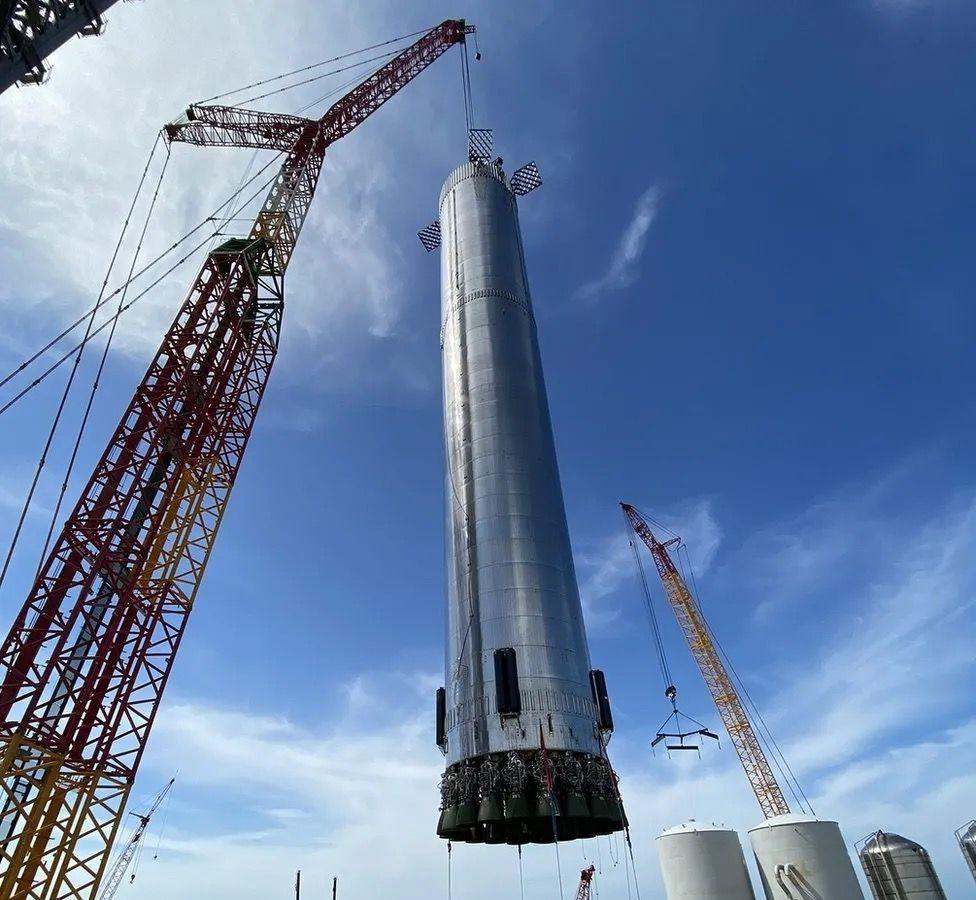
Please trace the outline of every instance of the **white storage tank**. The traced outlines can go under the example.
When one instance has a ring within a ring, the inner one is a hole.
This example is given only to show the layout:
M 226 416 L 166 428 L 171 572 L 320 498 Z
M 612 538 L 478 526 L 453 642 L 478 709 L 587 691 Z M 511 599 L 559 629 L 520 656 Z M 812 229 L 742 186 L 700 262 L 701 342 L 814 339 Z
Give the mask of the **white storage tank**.
M 657 839 L 659 859 L 668 900 L 755 900 L 737 832 L 715 824 L 700 823 L 693 820 L 664 831 Z
M 863 894 L 858 882 L 853 865 L 837 823 L 806 815 L 787 814 L 770 818 L 749 832 L 767 900 L 796 900 L 800 898 L 816 897 L 828 900 L 863 900 Z
M 915 842 L 896 834 L 879 831 L 870 836 L 859 852 L 860 860 L 875 900 L 947 900 L 927 850 Z
M 976 820 L 973 820 L 960 828 L 956 833 L 960 848 L 963 854 L 972 875 L 976 880 Z

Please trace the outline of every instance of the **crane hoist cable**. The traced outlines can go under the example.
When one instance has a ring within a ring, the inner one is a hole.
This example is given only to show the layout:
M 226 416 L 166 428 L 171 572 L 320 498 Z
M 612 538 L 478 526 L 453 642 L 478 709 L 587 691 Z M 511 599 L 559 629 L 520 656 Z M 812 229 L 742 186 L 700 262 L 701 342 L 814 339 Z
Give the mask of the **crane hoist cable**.
M 0 771 L 16 828 L 2 843 L 6 866 L 0 869 L 0 896 L 25 899 L 39 882 L 50 895 L 90 897 L 96 890 L 191 613 L 277 356 L 285 297 L 284 278 L 310 210 L 328 148 L 355 129 L 435 61 L 474 30 L 463 20 L 449 18 L 335 103 L 320 118 L 299 120 L 279 114 L 219 107 L 198 110 L 201 115 L 166 126 L 167 139 L 207 146 L 267 147 L 287 151 L 287 157 L 248 234 L 227 240 L 208 255 L 102 454 L 1 648 L 0 714 L 8 726 L 1 738 Z
M 658 728 L 651 744 L 652 750 L 663 741 L 671 739 L 679 742 L 665 744 L 670 757 L 670 751 L 699 750 L 699 745 L 695 743 L 686 743 L 689 739 L 707 737 L 718 741 L 718 737 L 701 722 L 693 717 L 679 710 L 677 703 L 678 692 L 674 682 L 660 625 L 650 590 L 643 561 L 636 545 L 634 532 L 630 525 L 626 515 L 623 516 L 628 542 L 632 550 L 638 575 L 645 607 L 651 627 L 664 686 L 664 694 L 672 706 L 672 711 Z M 689 729 L 681 723 L 683 718 L 697 727 Z M 673 719 L 675 731 L 667 731 Z M 667 531 L 665 527 L 655 523 L 661 529 Z
M 79 346 L 70 369 L 48 433 L 38 459 L 37 464 L 7 550 L 0 574 L 0 588 L 4 583 L 37 488 L 49 453 L 68 402 L 82 358 L 94 324 L 97 307 L 97 302 L 87 319 L 84 339 Z M 138 183 L 112 254 L 100 289 L 99 300 L 103 298 L 133 214 L 140 197 L 162 136 L 158 135 L 152 147 Z M 158 183 L 152 204 L 159 192 Z M 170 154 L 167 148 L 167 161 Z M 52 521 L 51 531 L 55 527 Z
M 668 600 L 739 758 L 747 777 L 766 818 L 790 812 L 783 790 L 772 770 L 773 765 L 779 768 L 777 758 L 770 753 L 762 731 L 754 726 L 736 685 L 741 682 L 725 663 L 726 656 L 720 649 L 696 599 L 692 594 L 668 551 L 669 547 L 681 544 L 678 537 L 662 542 L 657 539 L 644 516 L 630 504 L 620 504 L 634 532 L 648 548 L 655 563 Z
M 198 101 L 198 104 L 210 103 L 216 100 L 221 99 L 295 75 L 350 58 L 372 50 L 402 42 L 406 40 L 428 32 L 431 28 L 427 28 L 371 45 L 333 57 L 264 79 L 250 83 L 241 87 Z M 249 101 L 237 101 L 238 105 Z
M 90 387 L 85 407 L 77 431 L 50 523 L 38 562 L 35 577 L 39 574 L 42 567 L 59 518 L 61 508 L 88 423 L 100 382 L 115 335 L 121 309 L 124 305 L 128 287 L 141 252 L 152 216 L 156 206 L 170 159 L 170 148 L 167 147 L 166 153 L 132 258 L 127 275 L 126 286 L 119 298 L 117 313 L 112 319 L 112 324 Z M 80 358 L 83 349 L 78 352 Z
M 659 622 L 652 599 L 643 563 L 636 544 L 633 532 L 625 518 L 625 524 L 628 534 L 628 541 L 632 550 L 639 577 L 645 609 L 651 627 L 660 670 L 666 694 L 673 686 L 672 677 Z
M 219 216 L 239 195 L 246 187 L 280 159 L 281 153 L 272 158 L 253 176 L 240 186 L 209 216 L 204 219 L 107 296 L 101 296 L 96 304 L 0 380 L 0 389 L 4 386 L 77 328 L 88 320 L 90 316 L 165 258 L 209 222 L 217 221 Z M 378 47 L 398 42 L 425 32 L 420 31 L 316 64 L 242 87 L 208 99 L 217 99 L 241 92 L 257 85 L 267 83 L 338 59 L 347 58 Z M 243 204 L 222 220 L 221 225 L 191 250 L 191 254 L 223 233 L 223 227 L 267 188 L 274 179 L 274 177 L 261 185 L 257 192 L 249 197 L 247 203 Z M 361 80 L 361 76 L 357 74 L 341 84 L 300 107 L 294 114 L 300 114 L 332 97 Z M 66 360 L 61 358 L 53 367 L 9 402 L 0 407 L 0 415 L 16 403 L 25 394 L 35 387 Z M 378 60 L 378 56 L 344 68 L 309 79 L 314 81 Z M 296 84 L 280 89 L 276 94 L 300 85 Z M 68 357 L 87 341 L 69 350 Z M 180 259 L 178 265 L 182 265 L 190 257 L 186 256 Z M 164 272 L 164 277 L 172 273 L 176 266 Z M 148 288 L 154 288 L 161 279 L 157 279 Z M 399 51 L 392 51 L 385 55 L 394 56 Z M 127 304 L 126 311 L 134 304 Z M 146 295 L 146 290 L 137 299 Z M 92 336 L 98 333 L 97 329 Z
M 124 291 L 128 285 L 140 278 L 209 223 L 216 221 L 218 216 L 251 184 L 280 159 L 283 154 L 277 154 L 245 183 L 244 187 L 228 197 L 214 211 L 144 266 L 129 279 L 103 298 L 2 378 L 0 384 L 1 389 L 86 321 L 88 317 Z M 126 304 L 125 311 L 185 262 L 215 236 L 221 234 L 221 230 L 217 229 L 209 234 L 145 289 L 132 301 Z M 78 344 L 33 382 L 0 408 L 0 415 L 11 407 L 27 393 L 39 384 L 79 348 Z M 234 209 L 231 218 L 235 217 L 269 187 L 278 176 L 277 171 L 266 180 L 239 206 Z M 91 339 L 107 326 L 111 320 L 107 320 L 92 332 Z

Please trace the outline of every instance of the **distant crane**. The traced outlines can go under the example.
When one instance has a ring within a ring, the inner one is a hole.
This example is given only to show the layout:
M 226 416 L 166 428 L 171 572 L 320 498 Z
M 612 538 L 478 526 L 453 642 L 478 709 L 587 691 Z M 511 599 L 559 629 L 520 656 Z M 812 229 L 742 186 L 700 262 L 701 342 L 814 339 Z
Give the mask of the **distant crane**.
M 99 900 L 111 900 L 115 895 L 118 888 L 121 883 L 134 855 L 154 813 L 158 810 L 174 784 L 175 779 L 171 779 L 158 795 L 146 813 L 142 815 L 135 814 L 139 820 L 137 827 L 122 850 L 108 874 L 103 890 L 99 896 Z
M 708 627 L 695 601 L 668 552 L 668 547 L 679 543 L 678 537 L 662 543 L 658 541 L 644 517 L 632 505 L 621 503 L 624 514 L 633 531 L 649 549 L 664 586 L 665 593 L 737 753 L 765 817 L 769 818 L 791 812 L 732 680 L 723 664 Z
M 591 883 L 595 873 L 595 867 L 591 864 L 589 867 L 582 870 L 576 898 L 576 900 L 590 900 L 591 894 Z

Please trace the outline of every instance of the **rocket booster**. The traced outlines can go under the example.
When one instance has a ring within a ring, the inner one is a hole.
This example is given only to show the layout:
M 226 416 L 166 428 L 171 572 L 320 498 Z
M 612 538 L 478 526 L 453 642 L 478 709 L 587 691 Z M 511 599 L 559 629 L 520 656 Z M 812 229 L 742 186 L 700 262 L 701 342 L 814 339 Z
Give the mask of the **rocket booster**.
M 603 674 L 591 667 L 561 487 L 518 218 L 516 192 L 497 160 L 477 159 L 456 169 L 446 180 L 440 196 L 443 391 L 445 456 L 447 626 L 445 685 L 438 693 L 437 740 L 446 757 L 438 835 L 456 842 L 541 843 L 612 833 L 626 824 L 615 780 L 604 747 L 613 727 Z

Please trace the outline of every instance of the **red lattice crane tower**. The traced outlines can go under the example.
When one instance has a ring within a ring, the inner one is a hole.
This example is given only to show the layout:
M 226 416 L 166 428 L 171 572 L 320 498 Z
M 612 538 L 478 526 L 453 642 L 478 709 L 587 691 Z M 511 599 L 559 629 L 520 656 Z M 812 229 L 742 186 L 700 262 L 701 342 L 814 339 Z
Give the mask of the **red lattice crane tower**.
M 0 896 L 5 900 L 88 900 L 95 896 L 226 506 L 276 355 L 284 301 L 284 276 L 313 197 L 327 148 L 358 125 L 471 30 L 463 20 L 448 20 L 425 34 L 333 105 L 320 120 L 217 106 L 191 106 L 185 120 L 166 127 L 166 139 L 203 145 L 270 148 L 287 155 L 248 236 L 229 240 L 211 251 L 43 566 L 0 651 Z

